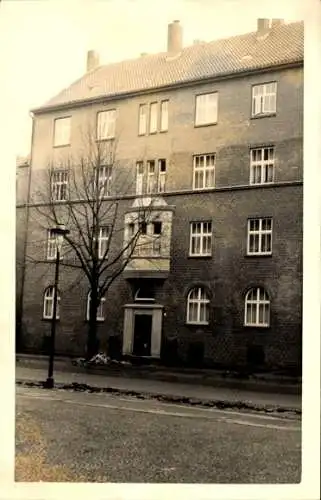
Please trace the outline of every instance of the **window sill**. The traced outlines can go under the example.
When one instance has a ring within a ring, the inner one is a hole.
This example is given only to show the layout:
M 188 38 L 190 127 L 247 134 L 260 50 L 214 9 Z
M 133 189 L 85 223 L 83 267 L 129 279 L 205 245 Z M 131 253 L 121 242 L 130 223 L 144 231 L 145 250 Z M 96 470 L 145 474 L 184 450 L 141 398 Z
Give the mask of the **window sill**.
M 111 141 L 115 139 L 115 136 L 111 136 L 113 137 L 100 138 L 96 138 L 96 142 L 98 143 L 103 142 Z
M 190 254 L 189 253 L 188 258 L 195 259 L 208 259 L 212 258 L 212 254 L 200 255 L 194 255 Z
M 272 327 L 269 325 L 251 324 L 244 324 L 243 327 L 246 328 L 252 329 L 255 328 L 264 329 L 268 329 Z
M 102 323 L 106 320 L 101 318 L 100 318 L 96 318 L 96 322 L 98 323 Z M 89 323 L 89 319 L 87 319 L 86 318 L 85 323 Z
M 161 134 L 166 133 L 168 132 L 168 129 L 164 130 L 160 130 L 159 133 L 163 133 Z
M 150 131 L 148 135 L 156 135 L 157 133 L 157 131 L 151 131 L 153 132 Z
M 251 119 L 256 119 L 270 117 L 276 116 L 277 113 L 276 112 L 272 112 L 270 113 L 262 113 L 257 115 L 253 115 L 252 114 Z
M 272 257 L 272 253 L 258 253 L 248 254 L 249 253 L 245 254 L 245 257 L 249 258 L 262 257 Z
M 207 123 L 201 124 L 196 124 L 195 122 L 194 127 L 195 128 L 205 127 L 217 125 L 219 123 L 216 121 L 214 122 Z
M 271 182 L 265 182 L 251 183 L 250 181 L 249 186 L 253 187 L 257 186 L 259 187 L 267 185 L 269 185 L 269 186 L 274 184 L 274 181 L 269 181 Z
M 53 320 L 53 318 L 50 318 L 42 317 L 42 321 L 49 322 L 51 323 Z M 56 322 L 59 322 L 60 320 L 60 318 L 56 318 Z
M 191 326 L 209 326 L 209 322 L 190 322 L 186 321 L 186 325 Z
M 69 143 L 65 144 L 53 145 L 53 148 L 61 148 L 70 147 L 71 145 L 72 144 Z
M 196 192 L 199 192 L 208 190 L 215 189 L 215 186 L 212 186 L 210 187 L 195 188 L 194 186 L 192 190 Z

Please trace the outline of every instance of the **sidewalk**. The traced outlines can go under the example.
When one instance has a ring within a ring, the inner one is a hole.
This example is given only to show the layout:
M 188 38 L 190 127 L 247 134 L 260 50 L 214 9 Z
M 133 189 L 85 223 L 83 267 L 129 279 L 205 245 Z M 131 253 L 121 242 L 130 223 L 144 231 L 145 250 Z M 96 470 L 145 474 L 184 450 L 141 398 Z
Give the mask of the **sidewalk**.
M 219 387 L 212 387 L 196 384 L 192 384 L 135 378 L 128 378 L 103 374 L 71 372 L 61 371 L 57 366 L 54 374 L 55 386 L 59 388 L 74 389 L 76 383 L 81 390 L 81 385 L 87 385 L 82 390 L 93 388 L 102 389 L 106 392 L 114 392 L 126 395 L 150 397 L 173 402 L 180 402 L 194 404 L 200 404 L 204 406 L 215 406 L 229 408 L 244 408 L 268 411 L 294 411 L 300 414 L 301 406 L 301 397 L 296 394 L 280 394 Z M 16 380 L 17 384 L 30 383 L 40 383 L 47 379 L 47 368 L 24 367 L 16 365 Z
M 208 386 L 218 388 L 227 388 L 250 391 L 251 392 L 260 392 L 301 395 L 301 380 L 293 377 L 268 373 L 254 374 L 246 378 L 245 376 L 241 377 L 236 373 L 227 372 L 226 370 L 202 369 L 181 368 L 147 365 L 142 366 L 132 365 L 114 365 L 85 367 L 73 366 L 71 358 L 57 356 L 55 359 L 55 370 L 63 372 L 70 372 L 88 374 L 96 374 L 106 376 L 141 379 L 168 382 L 181 383 L 191 385 Z M 16 366 L 47 369 L 48 365 L 48 356 L 38 355 L 18 354 L 16 357 Z

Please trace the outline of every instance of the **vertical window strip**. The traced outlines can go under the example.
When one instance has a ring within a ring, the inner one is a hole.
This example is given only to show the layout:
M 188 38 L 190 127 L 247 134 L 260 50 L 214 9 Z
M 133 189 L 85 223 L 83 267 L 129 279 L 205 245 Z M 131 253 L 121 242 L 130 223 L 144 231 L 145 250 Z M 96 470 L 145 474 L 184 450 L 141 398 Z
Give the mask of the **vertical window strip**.
M 149 133 L 152 133 L 150 134 L 157 132 L 157 111 L 158 103 L 156 102 L 154 102 L 150 104 L 150 114 L 149 129 Z
M 168 129 L 168 111 L 169 101 L 167 100 L 163 100 L 165 101 L 161 101 L 161 119 L 160 128 L 161 132 L 167 131 Z
M 145 135 L 147 131 L 147 105 L 145 104 L 141 104 L 139 107 L 139 135 Z

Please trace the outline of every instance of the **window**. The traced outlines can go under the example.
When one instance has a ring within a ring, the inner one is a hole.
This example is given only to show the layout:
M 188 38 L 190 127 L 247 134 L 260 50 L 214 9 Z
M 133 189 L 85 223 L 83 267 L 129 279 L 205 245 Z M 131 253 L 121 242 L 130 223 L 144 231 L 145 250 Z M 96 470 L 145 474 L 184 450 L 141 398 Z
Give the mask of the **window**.
M 55 201 L 65 201 L 67 198 L 68 176 L 68 171 L 56 171 L 52 173 L 52 181 L 51 185 L 52 191 L 52 199 Z
M 96 317 L 97 321 L 104 321 L 104 309 L 105 297 L 102 297 L 100 300 L 97 310 L 97 312 Z M 87 296 L 87 303 L 86 318 L 88 322 L 90 318 L 90 313 L 91 295 L 91 291 L 90 291 Z
M 70 144 L 70 133 L 71 119 L 70 117 L 66 117 L 64 118 L 60 118 L 55 120 L 54 123 L 54 145 L 55 147 L 68 145 Z
M 158 103 L 156 102 L 154 102 L 150 104 L 150 114 L 149 129 L 150 134 L 158 132 L 157 131 L 157 111 Z
M 144 163 L 141 161 L 140 161 L 136 163 L 136 194 L 140 195 L 143 194 L 143 188 L 144 168 Z
M 213 93 L 205 94 L 196 96 L 196 106 L 195 121 L 195 125 L 198 126 L 217 123 L 218 96 L 218 92 Z
M 192 324 L 203 324 L 205 325 L 209 323 L 209 305 L 210 301 L 204 289 L 200 287 L 191 290 L 188 295 L 187 302 L 187 323 Z
M 268 295 L 264 289 L 259 287 L 260 288 L 253 288 L 248 291 L 245 298 L 245 326 L 261 326 L 268 327 L 270 320 L 270 301 Z
M 110 196 L 112 170 L 112 166 L 108 166 L 104 165 L 106 166 L 100 166 L 98 170 L 98 189 L 101 197 Z
M 165 192 L 166 184 L 166 160 L 164 159 L 160 159 L 158 162 L 158 171 L 159 169 L 158 178 L 158 192 L 160 193 Z
M 54 303 L 54 286 L 53 288 L 52 286 L 47 288 L 44 295 L 43 312 L 43 318 L 46 319 L 52 319 L 53 317 Z M 56 315 L 56 319 L 59 319 L 60 315 L 59 308 L 60 310 L 59 304 L 60 306 L 60 295 L 58 290 L 57 297 L 57 304 Z
M 161 234 L 162 230 L 162 222 L 160 221 L 154 221 L 153 224 L 154 234 L 159 235 Z
M 155 161 L 153 160 L 147 162 L 147 186 L 146 190 L 148 194 L 153 193 L 155 190 Z
M 210 188 L 214 187 L 215 183 L 215 154 L 208 155 L 200 155 L 194 156 L 193 163 L 193 189 L 203 189 Z
M 272 218 L 254 218 L 248 220 L 248 227 L 247 250 L 247 255 L 272 255 Z
M 48 230 L 47 233 L 47 258 L 48 260 L 52 260 L 56 259 L 57 252 L 56 239 L 55 235 L 53 234 L 52 230 Z
M 272 82 L 259 85 L 252 86 L 252 116 L 255 116 L 269 114 L 276 112 L 276 102 L 277 82 Z
M 250 185 L 272 183 L 274 179 L 274 147 L 267 147 L 265 148 L 260 148 L 252 149 L 250 153 Z
M 190 256 L 211 256 L 212 236 L 212 222 L 194 222 L 190 224 Z
M 160 127 L 160 131 L 163 132 L 168 130 L 168 105 L 169 101 L 167 100 L 163 100 L 165 101 L 161 101 L 161 109 L 160 113 L 161 113 Z
M 102 226 L 104 227 L 100 227 L 99 231 L 98 244 L 98 255 L 99 259 L 102 259 L 107 257 L 108 245 L 110 230 L 109 226 Z
M 143 221 L 139 223 L 139 230 L 141 234 L 146 235 L 147 233 L 147 223 L 144 221 Z
M 147 105 L 145 104 L 141 104 L 139 107 L 139 135 L 145 135 L 147 131 Z
M 50 260 L 55 260 L 57 256 L 57 252 L 56 237 L 52 230 L 50 228 L 47 232 L 47 259 Z M 60 255 L 60 259 L 62 259 L 62 250 L 61 248 Z
M 114 138 L 115 136 L 116 114 L 116 110 L 114 109 L 112 110 L 103 111 L 97 113 L 97 140 L 101 140 Z

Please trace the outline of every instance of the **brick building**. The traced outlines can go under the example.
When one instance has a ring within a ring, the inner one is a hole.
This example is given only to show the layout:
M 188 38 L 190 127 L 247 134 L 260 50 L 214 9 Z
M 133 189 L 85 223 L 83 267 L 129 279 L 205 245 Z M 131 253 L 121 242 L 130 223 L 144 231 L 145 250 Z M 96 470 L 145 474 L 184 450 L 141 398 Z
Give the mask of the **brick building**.
M 118 159 L 132 183 L 131 190 L 119 198 L 125 224 L 124 239 L 138 204 L 153 201 L 157 221 L 152 230 L 160 236 L 161 245 L 146 256 L 136 253 L 101 304 L 99 327 L 100 348 L 106 349 L 112 338 L 123 354 L 158 359 L 202 365 L 232 367 L 252 364 L 270 369 L 300 367 L 301 359 L 303 141 L 303 22 L 286 24 L 280 20 L 259 19 L 255 32 L 182 48 L 182 26 L 176 21 L 169 25 L 167 52 L 99 67 L 98 54 L 88 52 L 87 74 L 40 108 L 34 111 L 31 159 L 28 167 L 20 167 L 17 191 L 17 234 L 26 232 L 26 242 L 16 242 L 23 250 L 23 287 L 19 281 L 17 288 L 22 298 L 20 343 L 25 351 L 44 352 L 50 329 L 50 286 L 53 280 L 54 264 L 49 262 L 34 266 L 27 257 L 32 254 L 48 255 L 47 231 L 36 224 L 34 195 L 50 160 L 61 162 L 82 147 L 80 128 L 91 119 L 97 122 L 97 139 L 111 140 L 116 137 Z M 56 344 L 57 352 L 78 355 L 84 352 L 87 328 L 88 283 L 72 270 L 62 272 Z

